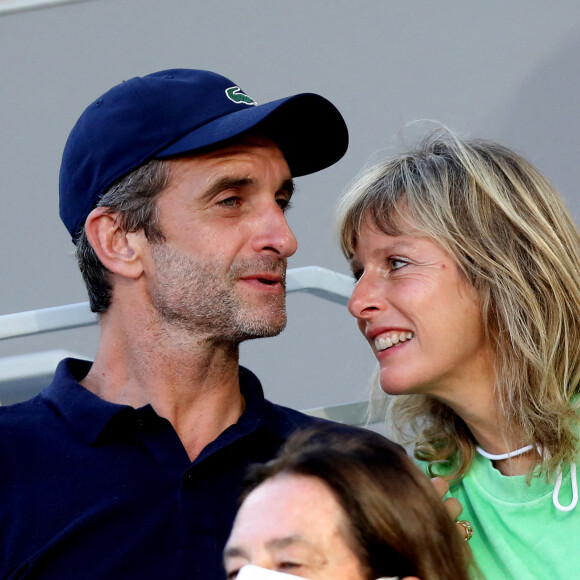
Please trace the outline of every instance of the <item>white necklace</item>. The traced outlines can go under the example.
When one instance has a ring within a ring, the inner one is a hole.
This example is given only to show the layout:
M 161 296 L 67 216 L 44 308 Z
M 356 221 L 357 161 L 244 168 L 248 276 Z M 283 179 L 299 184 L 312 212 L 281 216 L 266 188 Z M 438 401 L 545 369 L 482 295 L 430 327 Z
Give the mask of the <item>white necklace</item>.
M 526 446 L 519 449 L 502 454 L 493 454 L 489 453 L 483 449 L 479 446 L 476 446 L 476 451 L 484 457 L 493 461 L 508 459 L 522 455 L 533 449 L 535 447 L 531 444 Z
M 567 512 L 575 509 L 579 499 L 579 495 L 577 479 L 577 469 L 576 465 L 573 461 L 570 465 L 570 472 L 572 491 L 572 500 L 568 506 L 563 506 L 559 500 L 559 494 L 562 483 L 562 465 L 558 466 L 557 471 L 557 477 L 552 495 L 553 503 L 557 510 L 563 512 Z M 480 446 L 476 446 L 476 451 L 481 455 L 493 461 L 507 459 L 521 455 L 533 449 L 535 446 L 530 444 L 519 449 L 502 454 L 492 454 L 485 451 Z M 545 460 L 546 456 L 540 447 L 535 447 Z

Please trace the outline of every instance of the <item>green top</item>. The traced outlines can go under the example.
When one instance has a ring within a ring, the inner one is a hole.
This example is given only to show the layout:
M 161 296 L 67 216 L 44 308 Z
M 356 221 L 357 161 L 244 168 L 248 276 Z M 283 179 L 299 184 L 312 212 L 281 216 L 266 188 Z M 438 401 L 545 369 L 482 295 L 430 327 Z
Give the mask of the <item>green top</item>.
M 475 531 L 470 543 L 475 559 L 483 575 L 489 580 L 515 579 L 519 580 L 554 579 L 580 578 L 580 549 L 575 545 L 580 539 L 580 504 L 570 512 L 559 511 L 553 504 L 554 483 L 546 483 L 545 477 L 533 477 L 529 486 L 525 476 L 504 476 L 494 468 L 490 460 L 476 454 L 471 469 L 461 482 L 451 488 L 450 494 L 461 502 L 463 509 L 460 519 L 469 520 Z M 563 480 L 559 495 L 560 504 L 567 506 L 572 502 L 572 488 L 570 470 L 567 466 L 563 471 Z

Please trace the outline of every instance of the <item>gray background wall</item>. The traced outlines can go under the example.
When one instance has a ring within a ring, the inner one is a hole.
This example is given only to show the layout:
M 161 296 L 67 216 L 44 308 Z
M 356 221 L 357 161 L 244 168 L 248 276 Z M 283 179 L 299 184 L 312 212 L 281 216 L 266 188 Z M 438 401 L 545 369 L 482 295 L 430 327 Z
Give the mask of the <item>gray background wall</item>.
M 303 91 L 319 92 L 332 100 L 343 113 L 351 130 L 351 147 L 343 161 L 322 173 L 300 179 L 290 221 L 301 244 L 289 267 L 319 265 L 349 273 L 331 234 L 335 200 L 370 157 L 398 150 L 400 128 L 417 119 L 435 119 L 465 135 L 495 139 L 515 148 L 536 163 L 563 192 L 578 222 L 580 215 L 578 140 L 580 136 L 580 4 L 574 0 L 486 0 L 291 0 L 90 0 L 48 8 L 0 14 L 0 314 L 87 300 L 72 254 L 72 246 L 57 214 L 57 184 L 60 155 L 69 130 L 86 105 L 111 86 L 126 78 L 167 68 L 184 67 L 213 69 L 238 82 L 249 95 L 261 102 Z M 242 362 L 261 376 L 267 395 L 277 402 L 303 408 L 365 399 L 375 362 L 345 308 L 307 295 L 289 296 L 289 328 L 278 338 L 251 342 L 242 346 Z M 96 327 L 0 342 L 0 358 L 60 347 L 91 358 L 98 340 Z

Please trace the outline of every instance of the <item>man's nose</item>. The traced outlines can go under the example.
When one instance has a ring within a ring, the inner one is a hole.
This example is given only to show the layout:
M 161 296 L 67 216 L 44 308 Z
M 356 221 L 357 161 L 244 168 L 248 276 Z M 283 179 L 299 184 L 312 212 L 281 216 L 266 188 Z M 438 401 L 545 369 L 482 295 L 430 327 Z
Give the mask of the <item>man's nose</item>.
M 297 251 L 297 241 L 295 236 L 287 222 L 285 214 L 279 206 L 275 203 L 275 207 L 260 216 L 259 223 L 255 224 L 256 229 L 253 238 L 254 249 L 259 252 L 271 251 L 284 258 L 292 256 Z

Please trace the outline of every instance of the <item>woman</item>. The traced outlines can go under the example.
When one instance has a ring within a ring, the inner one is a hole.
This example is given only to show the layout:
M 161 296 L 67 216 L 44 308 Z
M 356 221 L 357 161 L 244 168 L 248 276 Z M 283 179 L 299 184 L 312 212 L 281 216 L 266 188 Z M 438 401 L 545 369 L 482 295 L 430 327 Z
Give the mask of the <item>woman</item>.
M 410 425 L 416 436 L 415 456 L 426 463 L 429 473 L 446 476 L 475 531 L 470 548 L 487 578 L 575 577 L 580 566 L 580 553 L 569 541 L 580 533 L 580 514 L 577 505 L 576 463 L 578 455 L 578 392 L 580 380 L 580 241 L 578 230 L 558 193 L 528 161 L 501 145 L 480 141 L 463 141 L 444 129 L 429 135 L 416 149 L 384 162 L 367 171 L 345 195 L 340 204 L 341 243 L 357 281 L 348 306 L 378 359 L 380 387 L 389 395 L 399 395 L 392 408 L 397 423 Z
M 373 580 L 380 577 L 395 577 L 426 580 L 467 580 L 468 549 L 430 482 L 398 446 L 371 431 L 348 429 L 335 425 L 325 425 L 296 433 L 285 445 L 276 459 L 255 468 L 248 477 L 246 492 L 224 552 L 224 560 L 228 577 L 233 579 L 244 566 L 253 565 L 314 580 Z

